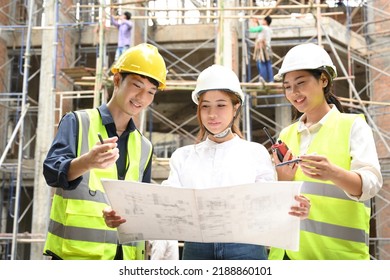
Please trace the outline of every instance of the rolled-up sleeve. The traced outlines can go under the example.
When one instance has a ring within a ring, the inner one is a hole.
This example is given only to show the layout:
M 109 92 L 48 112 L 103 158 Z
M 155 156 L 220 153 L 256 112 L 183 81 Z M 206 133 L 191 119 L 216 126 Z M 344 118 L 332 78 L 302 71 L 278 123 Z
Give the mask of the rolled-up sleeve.
M 363 201 L 367 200 L 375 196 L 379 191 L 383 185 L 383 181 L 375 143 L 372 131 L 368 124 L 362 118 L 357 118 L 353 125 L 350 138 L 351 154 L 351 171 L 355 172 L 360 175 L 362 182 L 362 195 L 359 197 L 354 197 L 348 194 L 347 195 L 354 200 Z
M 67 113 L 62 119 L 59 126 L 58 131 L 48 152 L 43 164 L 43 174 L 47 184 L 53 187 L 58 187 L 69 190 L 76 188 L 83 178 L 80 177 L 72 181 L 68 181 L 67 176 L 70 164 L 70 163 L 76 156 L 76 147 L 78 126 L 76 116 L 72 113 Z

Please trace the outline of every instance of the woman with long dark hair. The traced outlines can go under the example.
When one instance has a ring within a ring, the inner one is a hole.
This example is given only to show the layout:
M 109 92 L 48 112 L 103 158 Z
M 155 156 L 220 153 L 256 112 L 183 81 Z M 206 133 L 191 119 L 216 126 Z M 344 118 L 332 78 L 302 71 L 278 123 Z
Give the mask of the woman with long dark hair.
M 320 46 L 313 44 L 303 44 L 294 47 L 288 52 L 275 79 L 282 80 L 286 98 L 301 115 L 297 121 L 282 130 L 279 138 L 291 149 L 286 153 L 283 162 L 292 156 L 301 158 L 299 164 L 293 164 L 277 167 L 278 181 L 299 181 L 316 182 L 301 190 L 310 200 L 312 205 L 309 218 L 301 222 L 300 245 L 299 251 L 287 251 L 272 247 L 269 259 L 369 259 L 369 250 L 368 246 L 370 211 L 370 198 L 374 197 L 381 188 L 383 181 L 372 131 L 361 114 L 351 114 L 343 113 L 343 108 L 332 90 L 333 79 L 337 76 L 337 71 L 328 53 Z M 273 156 L 275 163 L 281 162 L 274 151 Z

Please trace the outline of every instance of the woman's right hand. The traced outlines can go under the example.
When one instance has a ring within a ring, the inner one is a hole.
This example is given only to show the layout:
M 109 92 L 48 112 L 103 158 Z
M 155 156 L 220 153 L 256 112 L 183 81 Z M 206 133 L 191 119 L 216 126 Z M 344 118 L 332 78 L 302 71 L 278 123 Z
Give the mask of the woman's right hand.
M 120 225 L 126 222 L 127 221 L 123 218 L 117 215 L 115 211 L 110 208 L 112 207 L 108 207 L 103 210 L 103 217 L 107 226 L 111 228 L 116 228 Z
M 298 164 L 294 163 L 290 164 L 276 167 L 277 174 L 278 178 L 278 181 L 291 181 L 293 180 L 298 167 Z M 275 149 L 272 153 L 273 158 L 275 165 L 281 163 L 279 159 L 278 158 L 276 150 Z M 286 161 L 290 159 L 293 159 L 292 155 L 291 150 L 288 150 L 285 155 L 283 161 Z

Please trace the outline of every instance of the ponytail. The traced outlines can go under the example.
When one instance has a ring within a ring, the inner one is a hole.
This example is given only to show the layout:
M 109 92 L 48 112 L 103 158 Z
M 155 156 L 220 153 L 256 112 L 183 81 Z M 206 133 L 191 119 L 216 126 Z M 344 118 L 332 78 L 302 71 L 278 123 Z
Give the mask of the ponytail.
M 344 112 L 344 109 L 341 103 L 338 98 L 333 92 L 333 81 L 326 67 L 321 67 L 320 69 L 308 70 L 307 71 L 313 75 L 318 81 L 323 73 L 326 77 L 328 81 L 328 83 L 324 89 L 324 95 L 327 103 L 330 104 L 334 104 L 340 112 Z
M 330 94 L 325 94 L 325 97 L 328 104 L 334 104 L 340 112 L 344 112 L 344 109 L 341 103 L 337 97 L 338 96 L 336 96 L 331 92 L 328 93 Z

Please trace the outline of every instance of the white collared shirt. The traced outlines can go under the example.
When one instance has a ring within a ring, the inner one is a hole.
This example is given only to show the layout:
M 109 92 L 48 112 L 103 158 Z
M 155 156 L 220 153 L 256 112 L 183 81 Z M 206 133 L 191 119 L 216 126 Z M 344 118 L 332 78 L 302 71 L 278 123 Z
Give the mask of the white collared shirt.
M 276 181 L 276 172 L 269 153 L 265 147 L 261 144 L 244 140 L 235 135 L 234 139 L 221 143 L 217 143 L 208 139 L 198 144 L 185 146 L 177 149 L 172 155 L 170 162 L 170 177 L 161 184 L 168 185 L 176 187 L 181 187 L 199 189 L 246 184 L 261 181 Z
M 150 245 L 150 256 L 151 260 L 179 260 L 179 244 L 177 240 L 151 240 L 149 241 Z

